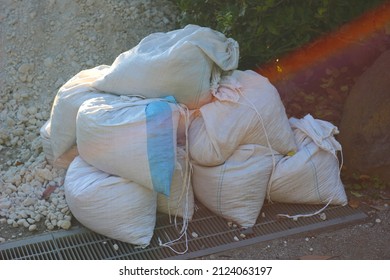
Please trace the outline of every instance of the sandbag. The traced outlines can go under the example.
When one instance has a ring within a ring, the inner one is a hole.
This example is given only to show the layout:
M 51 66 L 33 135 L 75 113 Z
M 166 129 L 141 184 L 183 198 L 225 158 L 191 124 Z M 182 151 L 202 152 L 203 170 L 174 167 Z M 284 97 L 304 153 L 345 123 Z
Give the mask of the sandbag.
M 269 147 L 281 154 L 285 155 L 297 150 L 292 130 L 279 95 L 275 87 L 264 77 L 252 71 L 243 71 L 235 70 L 232 74 L 222 78 L 220 85 L 215 95 L 216 99 L 212 102 L 201 107 L 197 118 L 192 121 L 189 130 L 189 150 L 192 158 L 198 165 L 213 166 L 221 164 L 234 152 L 239 145 L 250 144 L 256 144 Z
M 111 238 L 136 245 L 147 246 L 150 242 L 153 235 L 156 219 L 156 210 L 157 200 L 156 193 L 135 183 L 125 179 L 105 173 L 88 164 L 80 157 L 76 157 L 71 164 L 67 171 L 64 184 L 66 201 L 74 217 L 85 226 L 93 231 Z
M 68 167 L 75 157 L 78 156 L 78 152 L 77 147 L 78 146 L 74 145 L 59 157 L 55 160 L 54 157 L 53 150 L 50 135 L 50 131 L 51 123 L 50 118 L 40 129 L 40 137 L 42 145 L 46 160 L 48 161 L 48 163 L 58 168 L 68 168 Z
M 108 66 L 102 65 L 91 69 L 81 71 L 73 77 L 60 88 L 57 93 L 53 103 L 50 118 L 50 138 L 54 160 L 58 159 L 63 154 L 75 145 L 76 145 L 76 118 L 78 110 L 82 103 L 88 99 L 105 95 L 108 94 L 99 92 L 91 86 L 92 82 L 103 75 L 108 70 Z
M 121 95 L 141 95 L 148 98 L 164 97 L 168 95 L 174 96 L 178 102 L 186 105 L 191 109 L 198 108 L 211 100 L 213 88 L 215 89 L 220 77 L 220 72 L 236 69 L 238 65 L 239 53 L 238 43 L 234 40 L 226 37 L 221 33 L 208 28 L 194 25 L 188 25 L 184 28 L 165 33 L 161 32 L 153 33 L 141 40 L 137 46 L 119 55 L 112 64 L 107 74 L 94 82 L 93 86 L 100 90 Z
M 177 147 L 177 160 L 170 191 L 170 195 L 166 196 L 162 194 L 158 194 L 157 199 L 157 212 L 164 213 L 173 216 L 181 217 L 190 220 L 192 219 L 194 212 L 194 197 L 193 190 L 191 182 L 191 176 L 186 152 L 183 147 Z
M 224 164 L 213 167 L 202 166 L 195 164 L 193 166 L 193 185 L 195 196 L 198 200 L 214 213 L 230 221 L 235 222 L 243 227 L 250 227 L 254 225 L 263 205 L 266 196 L 268 183 L 274 166 L 283 156 L 267 147 L 256 145 L 241 145 L 226 161 Z
M 54 156 L 50 138 L 50 135 L 51 121 L 49 120 L 45 122 L 45 123 L 40 129 L 40 137 L 42 144 L 43 151 L 48 162 L 51 164 L 54 162 Z
M 342 147 L 333 136 L 339 133 L 337 127 L 326 121 L 315 119 L 310 115 L 306 115 L 303 119 L 290 118 L 290 122 L 298 145 L 298 151 L 295 155 L 283 157 L 276 166 L 271 183 L 270 192 L 270 199 L 276 202 L 310 204 L 328 204 L 343 205 L 347 204 L 347 198 L 344 187 L 340 178 L 340 168 L 337 153 L 342 151 Z
M 173 98 L 157 99 L 143 99 L 135 97 L 119 96 L 112 96 L 111 95 L 88 100 L 81 105 L 77 117 L 77 145 L 79 153 L 86 162 L 105 172 L 131 180 L 145 187 L 168 196 L 176 163 L 177 131 L 180 115 L 180 107 Z

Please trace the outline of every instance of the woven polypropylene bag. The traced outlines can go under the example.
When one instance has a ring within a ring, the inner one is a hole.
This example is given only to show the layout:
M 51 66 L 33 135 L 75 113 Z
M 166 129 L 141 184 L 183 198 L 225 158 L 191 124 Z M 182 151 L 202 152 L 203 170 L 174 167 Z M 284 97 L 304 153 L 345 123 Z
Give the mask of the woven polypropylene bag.
M 50 118 L 50 130 L 48 131 L 50 138 L 53 157 L 54 161 L 70 149 L 76 144 L 76 119 L 79 108 L 84 101 L 93 98 L 107 95 L 107 93 L 101 93 L 91 86 L 92 82 L 103 75 L 108 70 L 108 66 L 103 65 L 94 68 L 81 71 L 73 77 L 60 88 L 57 93 L 53 103 Z
M 111 238 L 137 245 L 145 246 L 149 244 L 153 235 L 156 219 L 157 196 L 156 193 L 135 183 L 125 179 L 105 173 L 88 164 L 80 157 L 76 157 L 70 165 L 66 175 L 64 184 L 66 201 L 74 217 L 86 227 L 98 233 Z
M 172 99 L 145 99 L 123 96 L 106 96 L 98 98 L 90 99 L 82 104 L 77 115 L 77 145 L 79 153 L 86 162 L 105 172 L 131 180 L 145 187 L 168 196 L 176 164 L 177 130 L 180 117 L 180 106 Z
M 137 46 L 119 55 L 112 64 L 108 73 L 93 83 L 93 86 L 100 90 L 121 95 L 141 95 L 147 98 L 163 97 L 169 95 L 174 96 L 178 102 L 185 104 L 189 109 L 198 108 L 211 100 L 211 93 L 218 83 L 221 72 L 236 69 L 238 65 L 239 53 L 238 43 L 234 40 L 226 37 L 221 33 L 206 27 L 202 27 L 195 25 L 188 25 L 184 28 L 164 33 L 160 32 L 151 34 L 143 39 Z
M 283 105 L 277 90 L 266 78 L 252 71 L 242 71 L 236 70 L 230 75 L 223 78 L 215 95 L 216 100 L 201 107 L 199 116 L 191 122 L 189 133 L 190 154 L 193 160 L 199 165 L 212 166 L 222 164 L 236 150 L 239 145 L 250 144 L 256 144 L 266 146 L 284 155 L 297 149 L 292 131 Z
M 254 225 L 262 207 L 267 192 L 267 188 L 274 165 L 280 160 L 282 156 L 266 147 L 258 145 L 248 145 L 239 146 L 232 156 L 228 158 L 224 164 L 212 167 L 206 166 L 202 166 L 194 164 L 193 185 L 195 196 L 199 201 L 216 214 L 221 216 L 229 221 L 233 221 L 244 227 L 250 227 Z
M 310 114 L 301 119 L 291 118 L 290 121 L 299 148 L 297 153 L 291 156 L 284 157 L 276 166 L 271 183 L 270 192 L 270 200 L 277 202 L 311 204 L 329 204 L 343 205 L 347 204 L 347 197 L 340 176 L 340 165 L 337 155 L 341 150 L 341 146 L 333 136 L 338 133 L 337 128 L 330 123 L 322 120 L 314 119 Z

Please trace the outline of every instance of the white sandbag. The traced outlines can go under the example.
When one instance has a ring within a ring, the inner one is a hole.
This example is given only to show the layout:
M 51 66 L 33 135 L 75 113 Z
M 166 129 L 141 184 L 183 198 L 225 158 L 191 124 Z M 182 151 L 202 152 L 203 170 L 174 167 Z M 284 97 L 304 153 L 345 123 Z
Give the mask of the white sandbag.
M 290 118 L 290 122 L 298 145 L 298 151 L 295 155 L 283 157 L 276 166 L 270 189 L 270 200 L 277 202 L 311 204 L 328 204 L 343 205 L 347 204 L 347 198 L 344 187 L 340 178 L 340 168 L 337 153 L 341 150 L 341 146 L 333 136 L 338 133 L 337 127 L 328 122 L 320 120 L 314 119 L 310 114 L 301 119 Z
M 53 164 L 54 160 L 53 150 L 52 147 L 50 137 L 50 131 L 51 123 L 50 118 L 49 120 L 45 122 L 45 123 L 40 129 L 40 137 L 42 144 L 43 151 L 47 160 L 50 164 Z
M 73 160 L 78 154 L 77 146 L 75 145 L 73 146 L 64 153 L 59 157 L 56 159 L 54 159 L 53 151 L 50 136 L 50 128 L 51 124 L 50 119 L 41 127 L 40 132 L 40 138 L 42 143 L 43 151 L 45 155 L 45 157 L 49 164 L 50 164 L 58 168 L 68 168 L 68 167 Z
M 191 123 L 189 131 L 190 156 L 198 165 L 213 166 L 221 164 L 234 152 L 239 145 L 248 144 L 257 144 L 269 147 L 281 154 L 285 155 L 297 150 L 292 130 L 279 95 L 275 87 L 264 77 L 252 71 L 243 71 L 235 70 L 231 75 L 223 77 L 215 96 L 216 100 L 201 107 L 199 116 Z
M 103 75 L 109 67 L 103 65 L 90 69 L 81 71 L 62 86 L 57 93 L 52 108 L 50 118 L 51 123 L 50 132 L 50 136 L 54 159 L 58 158 L 76 144 L 76 118 L 79 107 L 85 101 L 91 98 L 107 95 L 103 93 L 100 93 L 91 86 L 92 82 Z
M 69 167 L 67 171 L 64 184 L 66 201 L 74 217 L 85 226 L 93 231 L 111 238 L 137 245 L 145 246 L 149 244 L 153 235 L 156 219 L 156 208 L 157 200 L 156 193 L 128 180 L 105 173 L 88 164 L 80 157 L 76 157 Z
M 157 211 L 163 213 L 174 216 L 181 217 L 186 219 L 191 220 L 194 213 L 194 197 L 193 190 L 191 182 L 189 166 L 187 156 L 185 149 L 181 147 L 177 147 L 177 160 L 175 169 L 174 174 L 172 180 L 171 188 L 169 197 L 162 194 L 158 194 L 157 201 Z
M 166 195 L 170 195 L 170 187 L 176 163 L 177 131 L 181 107 L 172 98 L 158 99 L 143 99 L 135 97 L 119 96 L 108 96 L 91 99 L 83 103 L 79 110 L 77 117 L 77 147 L 82 158 L 88 163 L 105 172 L 131 180 L 147 188 Z
M 239 55 L 238 43 L 234 40 L 226 37 L 221 33 L 208 28 L 194 25 L 188 25 L 184 28 L 164 33 L 160 32 L 152 34 L 146 37 L 135 47 L 119 55 L 112 64 L 108 73 L 94 82 L 93 86 L 100 90 L 121 95 L 141 95 L 148 98 L 164 97 L 168 95 L 174 96 L 178 102 L 187 105 L 189 109 L 198 108 L 211 100 L 211 92 L 215 89 L 220 77 L 220 72 L 236 69 L 238 65 Z
M 274 164 L 278 162 L 282 156 L 266 147 L 258 145 L 241 145 L 224 164 L 213 167 L 208 167 L 197 165 L 193 166 L 194 171 L 192 180 L 195 196 L 198 200 L 214 213 L 223 217 L 229 221 L 233 221 L 244 227 L 250 227 L 254 225 L 262 207 L 266 196 L 267 188 Z

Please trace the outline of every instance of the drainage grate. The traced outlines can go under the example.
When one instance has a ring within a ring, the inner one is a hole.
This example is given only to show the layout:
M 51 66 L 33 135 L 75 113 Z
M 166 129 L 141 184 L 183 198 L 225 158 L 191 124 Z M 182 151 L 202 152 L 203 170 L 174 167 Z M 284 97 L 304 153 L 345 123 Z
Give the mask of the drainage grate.
M 227 221 L 217 216 L 201 205 L 195 214 L 188 227 L 188 252 L 183 255 L 178 255 L 168 248 L 159 246 L 158 237 L 164 242 L 169 241 L 168 237 L 174 238 L 179 235 L 174 225 L 170 223 L 167 215 L 158 215 L 155 232 L 149 247 L 142 249 L 130 244 L 111 239 L 88 230 L 82 227 L 67 231 L 60 231 L 44 234 L 30 238 L 6 243 L 0 245 L 0 260 L 14 260 L 18 259 L 31 260 L 91 260 L 114 259 L 127 260 L 131 259 L 140 260 L 165 259 L 189 259 L 253 244 L 286 236 L 348 223 L 360 221 L 368 217 L 362 211 L 345 206 L 329 206 L 325 211 L 327 219 L 322 221 L 318 215 L 304 218 L 295 221 L 288 219 L 277 219 L 277 214 L 284 213 L 293 214 L 311 213 L 318 210 L 318 206 L 306 205 L 278 204 L 265 204 L 262 209 L 265 215 L 260 215 L 250 235 L 239 241 L 234 240 L 235 236 L 240 237 L 240 230 L 228 226 Z M 178 251 L 183 251 L 185 247 L 185 240 L 180 240 L 173 248 Z M 191 233 L 196 232 L 198 236 L 194 238 Z M 117 250 L 114 249 L 114 243 L 118 246 Z

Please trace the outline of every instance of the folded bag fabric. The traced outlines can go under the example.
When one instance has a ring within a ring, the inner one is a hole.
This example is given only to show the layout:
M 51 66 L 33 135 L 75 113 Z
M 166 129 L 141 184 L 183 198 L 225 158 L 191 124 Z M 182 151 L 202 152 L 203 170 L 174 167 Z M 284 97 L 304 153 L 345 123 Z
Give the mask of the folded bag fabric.
M 145 188 L 131 181 L 101 171 L 85 162 L 82 158 L 78 156 L 71 163 L 67 171 L 64 184 L 65 196 L 68 205 L 74 217 L 81 223 L 88 228 L 98 233 L 114 239 L 133 244 L 143 246 L 147 246 L 152 238 L 156 221 L 157 194 L 151 190 Z
M 239 48 L 237 42 L 219 32 L 206 27 L 202 27 L 195 25 L 188 25 L 182 29 L 174 30 L 166 33 L 160 32 L 150 34 L 140 41 L 138 45 L 118 56 L 110 67 L 109 71 L 103 76 L 95 81 L 93 85 L 96 89 L 120 95 L 141 95 L 147 98 L 163 97 L 169 95 L 174 96 L 178 102 L 184 104 L 191 109 L 198 108 L 211 100 L 212 93 L 216 88 L 222 71 L 229 71 L 237 68 L 239 57 Z
M 145 187 L 168 196 L 176 164 L 177 130 L 182 107 L 172 98 L 157 99 L 145 99 L 134 97 L 106 95 L 108 96 L 91 99 L 83 103 L 79 110 L 77 117 L 77 145 L 80 156 L 88 163 L 105 172 L 131 180 Z

